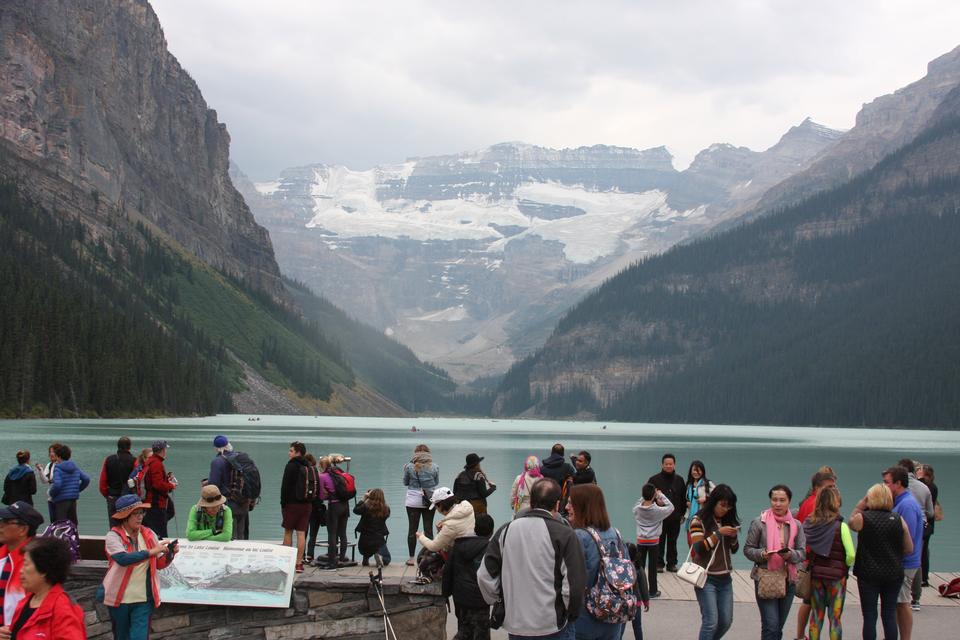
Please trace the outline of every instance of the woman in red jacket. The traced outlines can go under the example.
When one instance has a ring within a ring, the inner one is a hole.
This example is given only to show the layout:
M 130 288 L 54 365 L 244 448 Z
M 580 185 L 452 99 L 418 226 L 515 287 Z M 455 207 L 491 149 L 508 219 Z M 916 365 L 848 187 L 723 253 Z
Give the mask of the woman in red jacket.
M 21 573 L 21 583 L 28 594 L 19 604 L 14 615 L 14 622 L 8 627 L 0 627 L 0 640 L 86 640 L 83 611 L 63 589 L 62 584 L 68 574 L 72 558 L 68 545 L 61 540 L 53 538 L 35 538 L 26 545 Z

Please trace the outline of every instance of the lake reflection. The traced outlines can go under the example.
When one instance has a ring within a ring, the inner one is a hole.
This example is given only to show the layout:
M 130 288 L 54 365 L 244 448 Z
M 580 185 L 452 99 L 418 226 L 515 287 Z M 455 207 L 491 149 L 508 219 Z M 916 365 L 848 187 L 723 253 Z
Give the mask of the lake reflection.
M 659 471 L 661 453 L 673 452 L 684 477 L 692 459 L 704 461 L 709 479 L 730 484 L 740 498 L 738 508 L 745 527 L 767 504 L 767 490 L 776 483 L 787 483 L 794 492 L 794 508 L 806 492 L 812 472 L 825 463 L 837 471 L 846 515 L 871 483 L 882 481 L 879 472 L 905 455 L 934 466 L 946 520 L 937 523 L 930 557 L 935 570 L 960 570 L 960 495 L 952 491 L 960 457 L 960 432 L 733 426 L 626 424 L 579 422 L 470 420 L 441 418 L 359 418 L 262 416 L 257 422 L 241 415 L 196 419 L 72 421 L 0 421 L 4 445 L 0 450 L 0 464 L 4 471 L 14 464 L 16 449 L 29 448 L 33 461 L 45 462 L 48 443 L 60 441 L 72 446 L 74 459 L 94 480 L 80 499 L 80 529 L 83 534 L 103 534 L 107 527 L 106 506 L 96 487 L 103 458 L 114 452 L 118 436 L 131 436 L 135 452 L 161 437 L 170 443 L 167 465 L 182 483 L 174 495 L 179 514 L 169 528 L 184 536 L 189 505 L 198 499 L 200 482 L 208 474 L 214 435 L 226 434 L 237 449 L 248 452 L 258 464 L 263 480 L 262 502 L 251 514 L 251 536 L 259 540 L 280 541 L 279 487 L 289 441 L 302 440 L 316 456 L 335 451 L 352 457 L 351 470 L 357 477 L 359 491 L 381 486 L 392 509 L 389 545 L 396 561 L 406 558 L 406 520 L 400 471 L 417 443 L 428 443 L 441 472 L 441 482 L 450 487 L 470 451 L 485 457 L 481 465 L 499 489 L 489 498 L 490 512 L 498 526 L 510 518 L 509 490 L 527 455 L 547 456 L 553 443 L 562 441 L 569 455 L 588 449 L 615 526 L 630 540 L 635 536 L 631 510 L 647 477 Z M 359 517 L 351 515 L 348 527 L 351 536 Z M 742 568 L 750 564 L 738 553 L 735 564 Z M 681 554 L 687 550 L 681 539 Z

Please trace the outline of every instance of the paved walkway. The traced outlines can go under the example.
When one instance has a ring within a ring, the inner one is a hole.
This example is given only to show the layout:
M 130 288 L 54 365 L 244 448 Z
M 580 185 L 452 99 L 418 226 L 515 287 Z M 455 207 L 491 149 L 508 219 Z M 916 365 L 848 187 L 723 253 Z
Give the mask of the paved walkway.
M 667 638 L 674 640 L 695 640 L 698 634 L 700 618 L 693 587 L 681 581 L 674 574 L 667 573 L 658 575 L 658 585 L 663 595 L 651 602 L 651 611 L 643 615 L 644 639 Z M 960 573 L 947 573 L 939 572 L 930 574 L 931 587 L 924 588 L 921 603 L 921 611 L 914 614 L 914 639 L 960 637 L 960 600 L 940 597 L 936 589 L 938 585 L 960 576 Z M 759 637 L 760 623 L 753 588 L 748 571 L 735 571 L 734 576 L 734 624 L 725 637 L 733 639 Z M 854 638 L 862 637 L 862 624 L 855 576 L 849 578 L 844 615 L 842 619 L 847 637 Z M 384 567 L 384 577 L 411 579 L 416 575 L 415 568 L 401 564 Z M 358 566 L 337 570 L 338 574 L 345 576 L 366 576 L 371 568 Z M 796 616 L 795 608 L 784 630 L 784 638 L 792 638 L 795 631 Z M 451 613 L 447 623 L 447 637 L 452 639 L 456 631 L 456 619 Z M 492 633 L 493 640 L 506 640 L 507 634 L 500 631 Z M 634 639 L 632 631 L 628 629 L 624 639 Z

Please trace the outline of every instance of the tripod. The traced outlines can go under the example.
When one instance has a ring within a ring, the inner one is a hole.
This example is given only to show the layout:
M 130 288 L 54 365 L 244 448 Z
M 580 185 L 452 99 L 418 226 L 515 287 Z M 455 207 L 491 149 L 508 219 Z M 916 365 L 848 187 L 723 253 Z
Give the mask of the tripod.
M 385 604 L 383 588 L 383 577 L 382 573 L 383 563 L 379 554 L 374 554 L 377 570 L 376 574 L 372 571 L 369 572 L 370 582 L 377 596 L 382 609 L 385 629 L 385 640 L 397 640 L 396 634 L 392 626 Z

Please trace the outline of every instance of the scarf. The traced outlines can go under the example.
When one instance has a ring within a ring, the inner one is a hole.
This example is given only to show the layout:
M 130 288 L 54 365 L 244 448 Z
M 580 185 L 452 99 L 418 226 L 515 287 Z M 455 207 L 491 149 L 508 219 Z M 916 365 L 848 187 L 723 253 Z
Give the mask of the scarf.
M 837 530 L 840 526 L 842 520 L 842 516 L 838 516 L 834 519 L 826 522 L 812 522 L 808 518 L 803 524 L 807 545 L 814 553 L 824 557 L 829 556 Z
M 535 456 L 531 455 L 526 460 L 524 466 L 524 470 L 519 477 L 517 492 L 517 499 L 514 505 L 514 511 L 519 507 L 527 493 L 527 477 L 537 479 L 544 477 L 540 470 L 539 459 Z
M 767 568 L 772 571 L 778 571 L 786 564 L 790 581 L 795 583 L 797 569 L 793 563 L 786 563 L 781 555 L 773 552 L 781 550 L 782 536 L 780 532 L 780 526 L 786 523 L 789 527 L 789 533 L 786 547 L 793 550 L 795 541 L 799 528 L 795 520 L 789 511 L 782 516 L 777 516 L 770 508 L 761 513 L 761 523 L 765 525 L 766 537 L 766 549 L 770 554 L 767 559 Z
M 411 461 L 414 465 L 416 471 L 419 471 L 423 465 L 432 465 L 432 454 L 428 452 L 416 452 L 411 459 Z

